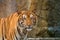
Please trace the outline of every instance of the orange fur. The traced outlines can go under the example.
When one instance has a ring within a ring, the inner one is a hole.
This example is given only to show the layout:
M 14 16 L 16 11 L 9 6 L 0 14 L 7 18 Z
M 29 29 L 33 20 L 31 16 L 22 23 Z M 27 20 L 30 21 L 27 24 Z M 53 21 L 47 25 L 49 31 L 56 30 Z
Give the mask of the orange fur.
M 6 28 L 6 33 L 7 37 L 6 35 L 7 39 L 8 40 L 13 40 L 14 33 L 16 28 L 18 19 L 18 15 L 17 12 L 13 14 L 7 18 L 6 18 L 5 22 L 7 30 Z
M 15 13 L 10 15 L 9 17 L 0 19 L 0 36 L 2 39 L 2 35 L 3 36 L 7 37 L 4 39 L 9 40 L 13 40 L 13 36 L 16 28 L 16 24 L 18 20 L 18 16 L 17 12 Z M 3 34 L 2 33 L 3 31 Z

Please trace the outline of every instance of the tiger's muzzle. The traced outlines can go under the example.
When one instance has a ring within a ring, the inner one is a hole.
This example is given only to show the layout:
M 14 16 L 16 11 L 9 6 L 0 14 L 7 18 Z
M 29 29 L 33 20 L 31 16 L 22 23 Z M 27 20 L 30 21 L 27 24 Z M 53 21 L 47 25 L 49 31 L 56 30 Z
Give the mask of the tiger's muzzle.
M 31 26 L 26 26 L 26 28 L 24 28 L 28 31 L 30 31 L 34 28 Z

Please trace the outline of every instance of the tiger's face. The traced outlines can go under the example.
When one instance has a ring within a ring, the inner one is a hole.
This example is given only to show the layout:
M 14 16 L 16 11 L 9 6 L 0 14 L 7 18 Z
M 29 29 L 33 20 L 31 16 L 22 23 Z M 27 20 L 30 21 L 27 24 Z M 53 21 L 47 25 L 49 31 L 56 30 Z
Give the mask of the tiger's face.
M 33 12 L 27 11 L 21 11 L 20 15 L 19 16 L 18 25 L 21 27 L 19 28 L 26 29 L 27 31 L 31 31 L 34 27 L 36 24 L 37 17 Z

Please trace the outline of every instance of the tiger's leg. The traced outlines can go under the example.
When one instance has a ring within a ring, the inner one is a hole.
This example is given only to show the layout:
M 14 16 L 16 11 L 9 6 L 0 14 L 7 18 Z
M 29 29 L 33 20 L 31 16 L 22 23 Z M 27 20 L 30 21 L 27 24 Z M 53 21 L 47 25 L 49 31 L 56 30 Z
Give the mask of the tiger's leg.
M 0 40 L 2 40 L 2 30 L 0 25 Z
M 3 31 L 4 23 L 4 19 L 2 17 L 0 20 L 0 40 L 4 40 L 4 35 Z
M 19 34 L 17 29 L 16 29 L 14 37 L 14 40 L 20 40 L 21 38 L 20 34 Z
M 25 40 L 25 35 L 22 33 L 21 32 L 18 28 L 17 26 L 17 28 L 14 36 L 14 40 Z
M 17 32 L 15 36 L 14 35 L 14 40 L 20 40 L 20 36 Z

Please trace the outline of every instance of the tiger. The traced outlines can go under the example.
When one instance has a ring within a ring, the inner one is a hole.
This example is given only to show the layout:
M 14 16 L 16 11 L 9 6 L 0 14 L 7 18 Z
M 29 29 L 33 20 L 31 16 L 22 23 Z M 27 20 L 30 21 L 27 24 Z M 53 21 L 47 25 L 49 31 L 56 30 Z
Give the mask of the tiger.
M 22 36 L 26 34 L 26 33 L 31 31 L 36 27 L 34 27 L 36 24 L 37 20 L 37 16 L 34 12 L 30 11 L 27 11 L 23 10 L 25 11 L 16 12 L 5 18 L 0 18 L 0 40 L 20 40 Z M 26 32 L 25 34 L 23 33 Z

